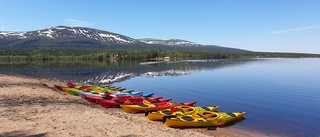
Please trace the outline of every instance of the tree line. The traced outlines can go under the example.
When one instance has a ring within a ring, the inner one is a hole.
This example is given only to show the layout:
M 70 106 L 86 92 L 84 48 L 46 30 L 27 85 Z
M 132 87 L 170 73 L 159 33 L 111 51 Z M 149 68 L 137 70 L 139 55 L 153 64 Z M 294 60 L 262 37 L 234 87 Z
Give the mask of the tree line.
M 171 59 L 175 59 L 179 60 L 184 59 L 217 59 L 240 58 L 267 58 L 286 57 L 290 58 L 305 57 L 320 57 L 320 54 L 289 53 L 282 53 L 260 52 L 230 52 L 214 51 L 192 50 L 172 50 L 142 49 L 137 50 L 133 49 L 127 50 L 108 50 L 94 49 L 90 50 L 86 49 L 0 49 L 0 60 L 62 60 L 96 60 L 100 61 L 121 60 L 141 60 L 160 59 L 165 57 L 169 57 Z

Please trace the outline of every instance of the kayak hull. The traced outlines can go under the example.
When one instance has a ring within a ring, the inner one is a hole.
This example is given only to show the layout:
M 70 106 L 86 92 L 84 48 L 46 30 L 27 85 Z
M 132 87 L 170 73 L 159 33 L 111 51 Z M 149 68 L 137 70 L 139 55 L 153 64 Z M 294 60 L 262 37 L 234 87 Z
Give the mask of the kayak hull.
M 85 99 L 89 102 L 93 103 L 97 103 L 101 101 L 101 100 L 105 100 L 100 96 L 85 96 Z
M 195 114 L 189 115 L 184 115 L 174 118 L 169 118 L 165 120 L 165 122 L 166 126 L 171 127 L 214 127 L 221 126 L 226 124 L 237 120 L 243 117 L 243 115 L 247 112 L 235 112 L 229 113 L 221 112 L 217 112 L 203 111 L 205 112 L 200 112 Z
M 102 100 L 98 102 L 100 106 L 107 108 L 118 107 L 120 107 L 120 104 L 129 104 L 127 105 L 132 104 L 134 103 L 127 101 L 125 101 L 123 102 L 117 99 L 114 99 L 110 100 Z

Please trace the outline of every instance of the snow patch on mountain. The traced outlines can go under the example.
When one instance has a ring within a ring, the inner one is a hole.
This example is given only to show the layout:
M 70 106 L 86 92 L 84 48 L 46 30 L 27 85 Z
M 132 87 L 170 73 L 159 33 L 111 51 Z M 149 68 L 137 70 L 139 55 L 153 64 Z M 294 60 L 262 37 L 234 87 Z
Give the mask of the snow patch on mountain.
M 145 39 L 139 39 L 139 41 L 147 44 L 160 44 L 172 46 L 199 46 L 201 45 L 193 42 L 177 39 L 163 40 L 157 39 L 147 38 Z
M 9 33 L 5 32 L 0 32 L 0 35 L 7 35 Z
M 67 28 L 59 26 L 58 27 L 54 27 L 55 29 L 62 30 L 66 29 Z
M 0 38 L 11 38 L 20 39 L 24 39 L 28 37 L 24 35 L 27 33 L 26 32 L 0 32 Z
M 51 38 L 55 39 L 54 38 L 54 36 L 53 38 L 52 33 L 53 33 L 55 32 L 50 29 L 47 30 L 43 31 L 39 33 L 39 36 L 45 36 Z
M 101 37 L 107 38 L 111 38 L 121 42 L 130 43 L 134 42 L 133 41 L 127 40 L 121 38 L 116 35 L 101 33 L 98 35 Z

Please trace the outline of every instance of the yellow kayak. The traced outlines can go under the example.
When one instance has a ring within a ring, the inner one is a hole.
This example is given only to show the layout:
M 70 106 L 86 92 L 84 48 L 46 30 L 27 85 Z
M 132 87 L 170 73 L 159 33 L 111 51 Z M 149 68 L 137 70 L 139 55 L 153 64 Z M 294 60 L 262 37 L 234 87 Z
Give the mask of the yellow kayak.
M 243 117 L 244 114 L 246 114 L 246 112 L 234 112 L 230 113 L 220 112 L 202 111 L 204 112 L 200 112 L 190 115 L 182 115 L 175 118 L 167 118 L 165 122 L 168 127 L 215 127 L 223 125 L 227 123 L 235 121 Z
M 155 112 L 150 112 L 145 114 L 147 115 L 149 120 L 155 120 L 153 121 L 159 120 L 163 120 L 163 118 L 175 117 L 177 116 L 184 115 L 188 115 L 196 113 L 203 111 L 215 111 L 220 107 L 218 106 L 210 106 L 206 107 L 192 106 L 176 106 L 176 107 L 168 109 L 162 110 Z

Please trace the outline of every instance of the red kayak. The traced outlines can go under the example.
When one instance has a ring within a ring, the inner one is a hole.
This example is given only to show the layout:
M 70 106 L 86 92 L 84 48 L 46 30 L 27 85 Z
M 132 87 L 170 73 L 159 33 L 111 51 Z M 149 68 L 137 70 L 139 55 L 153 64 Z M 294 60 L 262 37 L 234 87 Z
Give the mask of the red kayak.
M 126 105 L 122 104 L 120 105 L 125 112 L 134 113 L 140 112 L 153 111 L 157 111 L 170 108 L 177 106 L 181 106 L 184 105 L 189 106 L 193 106 L 196 102 L 179 103 L 173 102 L 168 102 L 154 103 L 148 102 L 150 101 L 143 100 L 143 104 L 131 105 Z
M 143 102 L 143 100 L 147 100 L 150 102 L 155 103 L 168 102 L 172 100 L 171 98 L 164 99 L 156 98 L 145 98 L 143 99 L 143 97 L 132 97 L 124 101 L 122 100 L 117 99 L 105 100 L 100 100 L 99 103 L 102 107 L 108 108 L 113 107 L 120 107 L 121 104 L 126 105 L 142 104 Z
M 161 98 L 149 97 L 145 97 L 136 96 L 129 98 L 134 102 L 136 102 L 136 104 L 142 104 L 144 99 L 145 100 L 146 100 L 150 102 L 151 103 L 157 103 L 164 102 L 168 102 L 172 100 L 172 98 L 163 99 Z
M 70 88 L 66 85 L 54 84 L 55 87 L 60 90 L 63 90 L 63 88 Z
M 101 100 L 105 100 L 110 99 L 112 98 L 104 98 L 100 96 L 85 96 L 84 99 L 85 99 L 89 102 L 93 103 L 97 103 Z
M 63 88 L 74 88 L 78 89 L 83 90 L 94 87 L 91 85 L 77 85 L 73 83 L 69 82 L 65 85 L 63 84 L 64 85 L 60 84 L 54 84 L 55 87 L 60 90 L 63 90 Z

